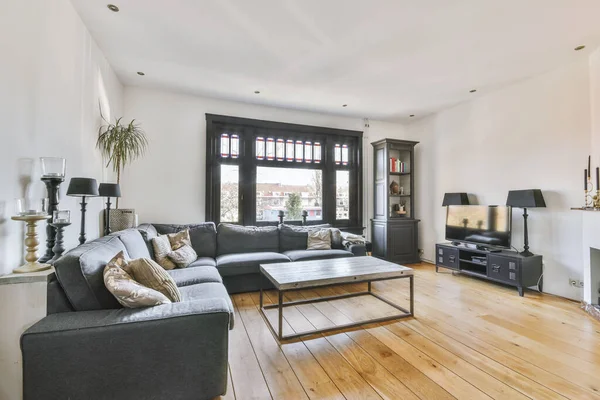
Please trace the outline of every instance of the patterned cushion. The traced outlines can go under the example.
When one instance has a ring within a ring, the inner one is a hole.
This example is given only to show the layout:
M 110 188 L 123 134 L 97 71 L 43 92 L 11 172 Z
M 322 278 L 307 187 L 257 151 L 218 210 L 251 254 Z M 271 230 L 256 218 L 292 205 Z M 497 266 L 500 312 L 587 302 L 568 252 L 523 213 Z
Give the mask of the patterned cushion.
M 173 247 L 174 250 L 168 253 L 168 258 L 176 264 L 178 268 L 185 268 L 193 262 L 198 258 L 197 254 L 193 248 L 188 244 L 184 244 L 183 242 L 175 243 L 175 246 L 179 246 L 177 248 Z
M 173 302 L 177 302 L 181 301 L 181 297 L 174 279 L 159 265 L 155 261 L 148 258 L 138 258 L 140 259 L 129 260 L 123 268 L 134 280 L 147 287 L 163 294 Z
M 134 280 L 123 268 L 128 264 L 125 258 L 123 251 L 121 251 L 112 259 L 109 262 L 104 269 L 103 276 L 106 288 L 117 300 L 123 306 L 129 308 L 139 308 L 171 303 L 171 300 L 162 293 L 158 291 L 142 285 Z
M 172 260 L 168 258 L 168 254 L 172 251 L 169 239 L 166 235 L 160 235 L 152 239 L 152 243 L 153 245 L 155 258 L 159 265 L 166 270 L 170 270 L 176 268 L 177 266 Z
M 191 246 L 191 242 L 190 238 L 189 229 L 184 230 L 171 234 L 167 234 L 170 244 L 172 250 L 176 250 L 185 245 Z
M 310 230 L 308 233 L 307 246 L 307 250 L 331 250 L 331 231 L 328 229 L 322 229 L 320 230 Z

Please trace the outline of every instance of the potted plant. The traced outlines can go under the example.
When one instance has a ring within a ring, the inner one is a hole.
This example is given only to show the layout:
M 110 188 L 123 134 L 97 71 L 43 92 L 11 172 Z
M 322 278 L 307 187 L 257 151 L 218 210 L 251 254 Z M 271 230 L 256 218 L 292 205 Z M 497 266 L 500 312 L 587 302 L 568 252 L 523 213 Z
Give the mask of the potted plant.
M 107 123 L 99 128 L 99 134 L 96 145 L 102 155 L 107 161 L 107 167 L 111 166 L 116 175 L 117 184 L 120 184 L 120 180 L 122 172 L 125 166 L 144 155 L 148 145 L 148 141 L 143 130 L 136 124 L 135 119 L 127 124 L 122 124 L 122 118 L 116 119 L 114 123 L 110 123 L 101 115 L 102 119 Z M 135 211 L 132 209 L 119 209 L 119 200 L 117 197 L 116 202 L 116 208 L 110 215 L 110 225 L 114 231 L 120 230 L 135 226 Z

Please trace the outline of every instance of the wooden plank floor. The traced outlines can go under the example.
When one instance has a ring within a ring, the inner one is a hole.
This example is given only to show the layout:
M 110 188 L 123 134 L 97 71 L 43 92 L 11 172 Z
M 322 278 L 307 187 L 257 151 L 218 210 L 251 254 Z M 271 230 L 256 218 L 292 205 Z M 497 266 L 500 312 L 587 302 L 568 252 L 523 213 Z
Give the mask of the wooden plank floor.
M 271 334 L 258 310 L 258 293 L 232 295 L 235 308 L 236 325 L 230 336 L 229 376 L 228 393 L 222 399 L 425 399 L 600 399 L 600 324 L 579 309 L 578 303 L 528 290 L 522 299 L 515 289 L 444 271 L 436 274 L 433 266 L 425 263 L 411 266 L 415 269 L 415 317 L 382 324 L 374 324 L 330 335 L 316 335 L 280 346 Z M 394 309 L 371 297 L 363 296 L 285 308 L 284 333 L 300 332 L 316 328 L 324 328 L 394 313 Z M 408 307 L 408 279 L 373 283 L 373 290 Z M 366 283 L 333 288 L 290 292 L 287 301 L 365 290 Z M 268 292 L 266 302 L 273 302 L 275 292 Z M 276 322 L 276 310 L 268 313 L 271 321 Z

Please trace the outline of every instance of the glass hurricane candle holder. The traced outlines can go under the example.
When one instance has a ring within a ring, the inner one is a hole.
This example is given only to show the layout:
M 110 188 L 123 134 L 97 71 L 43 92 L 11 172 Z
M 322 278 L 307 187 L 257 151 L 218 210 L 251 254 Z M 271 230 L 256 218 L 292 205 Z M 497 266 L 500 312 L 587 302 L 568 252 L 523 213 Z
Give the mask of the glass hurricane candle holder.
M 19 198 L 15 200 L 15 214 L 20 216 L 31 215 L 43 215 L 48 213 L 49 202 L 48 198 L 35 199 Z
M 56 157 L 41 157 L 40 160 L 41 160 L 42 178 L 63 178 L 64 180 L 66 169 L 66 161 L 64 158 Z
M 68 210 L 55 210 L 53 213 L 53 223 L 70 223 L 70 211 Z

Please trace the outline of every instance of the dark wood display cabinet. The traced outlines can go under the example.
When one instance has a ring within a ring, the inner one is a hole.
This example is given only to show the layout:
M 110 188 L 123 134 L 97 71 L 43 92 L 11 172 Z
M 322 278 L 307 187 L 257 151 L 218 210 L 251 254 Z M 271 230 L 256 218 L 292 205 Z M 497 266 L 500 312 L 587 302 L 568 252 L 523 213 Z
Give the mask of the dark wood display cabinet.
M 540 293 L 543 288 L 543 268 L 541 255 L 525 257 L 516 252 L 510 251 L 490 252 L 464 246 L 455 246 L 451 244 L 436 244 L 436 272 L 441 267 L 461 272 L 468 275 L 506 284 L 517 287 L 520 296 L 524 295 L 524 288 L 528 287 L 537 286 Z
M 415 219 L 414 178 L 415 166 L 414 149 L 418 142 L 392 139 L 384 139 L 372 143 L 374 150 L 374 216 L 371 222 L 372 255 L 396 263 L 415 263 L 420 261 L 418 246 L 418 226 L 419 220 Z

